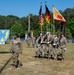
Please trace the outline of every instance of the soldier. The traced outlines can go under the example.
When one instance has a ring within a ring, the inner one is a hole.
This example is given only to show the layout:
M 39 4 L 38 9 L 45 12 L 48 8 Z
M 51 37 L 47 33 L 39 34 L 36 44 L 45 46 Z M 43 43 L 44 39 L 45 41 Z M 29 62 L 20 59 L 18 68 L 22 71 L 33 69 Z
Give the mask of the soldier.
M 42 56 L 42 51 L 41 46 L 41 42 L 43 35 L 42 37 L 42 32 L 38 38 L 37 37 L 36 44 L 36 54 L 38 57 Z
M 52 42 L 53 38 L 50 32 L 47 32 L 46 35 L 43 36 L 42 42 L 46 42 L 47 44 L 47 50 L 46 48 L 48 55 L 49 59 L 52 55 Z M 47 52 L 45 51 L 44 51 L 45 53 Z
M 31 37 L 32 45 L 33 49 L 35 45 L 35 37 L 33 37 L 35 36 Z
M 31 36 L 29 32 L 27 35 L 26 43 L 27 42 L 28 47 L 30 47 L 31 40 Z
M 64 54 L 66 50 L 67 41 L 65 36 L 62 34 L 61 33 L 60 42 L 60 46 L 62 59 L 64 60 Z
M 21 41 L 18 35 L 19 34 L 14 34 L 14 40 L 12 42 L 12 46 L 10 52 L 12 53 L 12 57 L 14 69 L 15 68 L 19 67 L 17 66 L 21 66 L 23 65 L 19 62 L 18 58 L 20 53 L 22 53 L 22 46 Z
M 59 42 L 58 44 L 59 40 L 59 39 L 56 34 L 53 36 L 53 47 L 54 59 L 57 59 L 57 54 L 58 46 Z

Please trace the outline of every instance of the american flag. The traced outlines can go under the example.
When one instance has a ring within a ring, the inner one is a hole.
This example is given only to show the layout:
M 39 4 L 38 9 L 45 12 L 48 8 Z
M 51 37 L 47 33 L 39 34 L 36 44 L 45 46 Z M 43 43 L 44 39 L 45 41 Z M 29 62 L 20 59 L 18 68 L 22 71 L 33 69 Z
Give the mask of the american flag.
M 39 20 L 38 24 L 43 25 L 44 20 L 42 15 L 43 14 L 39 15 Z
M 39 19 L 38 23 L 39 25 L 43 25 L 43 21 L 44 21 L 42 14 L 42 5 L 41 5 L 39 13 Z

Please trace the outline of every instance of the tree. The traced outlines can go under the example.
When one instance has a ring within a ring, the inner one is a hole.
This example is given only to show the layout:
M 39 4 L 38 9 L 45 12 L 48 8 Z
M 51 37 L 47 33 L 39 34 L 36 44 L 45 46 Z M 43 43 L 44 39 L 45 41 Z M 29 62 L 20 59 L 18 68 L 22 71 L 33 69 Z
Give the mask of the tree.
M 19 24 L 20 22 L 20 18 L 16 16 L 10 15 L 9 14 L 6 18 L 5 23 L 5 29 L 11 29 L 12 25 L 17 21 Z
M 16 22 L 12 25 L 11 30 L 11 35 L 16 34 L 14 33 L 18 33 L 19 36 L 23 36 L 24 35 L 24 31 L 22 25 L 17 22 Z
M 67 22 L 67 28 L 70 29 L 70 33 L 71 31 L 70 35 L 71 33 L 74 39 L 74 18 L 73 18 Z
M 4 29 L 5 27 L 5 21 L 6 17 L 5 16 L 1 16 L 0 14 L 0 29 Z

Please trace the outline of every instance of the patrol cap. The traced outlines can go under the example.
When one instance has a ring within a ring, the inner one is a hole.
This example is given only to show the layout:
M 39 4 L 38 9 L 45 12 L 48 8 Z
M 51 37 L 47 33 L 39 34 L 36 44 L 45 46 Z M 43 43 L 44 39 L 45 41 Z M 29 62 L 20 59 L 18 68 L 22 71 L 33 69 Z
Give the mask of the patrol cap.
M 61 36 L 65 36 L 62 32 L 60 35 Z
M 16 36 L 18 37 L 20 36 L 16 33 L 12 36 Z
M 50 34 L 50 31 L 47 31 L 46 34 Z

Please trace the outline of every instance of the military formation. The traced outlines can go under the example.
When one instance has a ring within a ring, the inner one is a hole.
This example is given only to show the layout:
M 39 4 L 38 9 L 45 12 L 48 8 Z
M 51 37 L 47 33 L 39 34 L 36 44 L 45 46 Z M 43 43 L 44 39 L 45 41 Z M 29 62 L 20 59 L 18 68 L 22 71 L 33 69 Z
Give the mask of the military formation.
M 53 58 L 54 59 L 58 59 L 60 57 L 63 61 L 64 59 L 64 57 L 66 49 L 67 41 L 65 36 L 63 35 L 65 34 L 62 34 L 59 36 L 55 34 L 56 35 L 52 35 L 50 31 L 49 31 L 44 34 L 41 33 L 36 39 L 34 36 L 27 35 L 29 36 L 26 35 L 26 39 L 25 40 L 29 48 L 31 43 L 32 43 L 32 47 L 35 47 L 35 57 L 48 58 L 49 59 Z M 22 52 L 23 48 L 22 47 L 22 43 L 18 35 L 19 34 L 14 34 L 14 41 L 13 39 L 10 51 L 12 55 L 12 62 L 13 60 L 12 66 L 16 68 L 20 66 L 22 66 L 22 64 L 19 60 L 19 58 L 18 60 L 19 56 Z
M 36 49 L 35 54 L 36 52 L 36 57 L 43 57 L 41 58 L 46 57 L 50 59 L 51 58 L 55 59 L 62 58 L 60 59 L 64 60 L 64 57 L 66 49 L 67 41 L 65 36 L 63 35 L 65 34 L 60 34 L 60 36 L 56 35 L 57 34 L 54 35 L 53 36 L 50 31 L 46 32 L 46 34 L 42 34 L 42 32 L 36 40 Z

